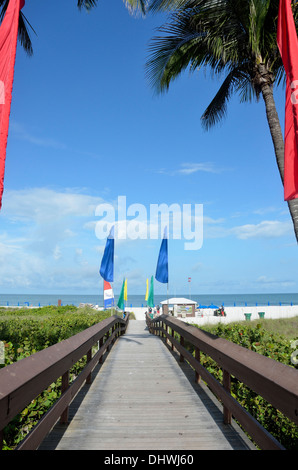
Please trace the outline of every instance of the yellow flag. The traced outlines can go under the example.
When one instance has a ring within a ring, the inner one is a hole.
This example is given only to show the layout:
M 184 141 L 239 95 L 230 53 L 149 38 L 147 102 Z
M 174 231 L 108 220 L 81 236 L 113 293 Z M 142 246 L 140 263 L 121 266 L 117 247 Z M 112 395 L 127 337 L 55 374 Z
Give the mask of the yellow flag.
M 127 279 L 125 279 L 124 292 L 124 300 L 127 301 Z
M 148 298 L 148 278 L 146 281 L 146 292 L 145 299 L 147 302 Z

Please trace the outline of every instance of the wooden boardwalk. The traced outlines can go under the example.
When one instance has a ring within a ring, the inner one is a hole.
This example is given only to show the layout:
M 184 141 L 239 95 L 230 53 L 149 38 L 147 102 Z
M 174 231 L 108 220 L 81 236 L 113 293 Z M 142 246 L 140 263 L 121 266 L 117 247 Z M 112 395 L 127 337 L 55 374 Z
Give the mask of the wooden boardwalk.
M 67 427 L 57 424 L 38 449 L 77 450 L 193 450 L 200 449 L 227 450 L 254 449 L 248 440 L 236 425 L 224 425 L 222 410 L 205 386 L 194 384 L 194 373 L 187 364 L 180 364 L 160 338 L 149 334 L 145 321 L 129 321 L 127 333 L 119 338 L 104 362 L 93 374 L 92 385 L 85 385 L 78 394 L 70 408 L 70 422 Z

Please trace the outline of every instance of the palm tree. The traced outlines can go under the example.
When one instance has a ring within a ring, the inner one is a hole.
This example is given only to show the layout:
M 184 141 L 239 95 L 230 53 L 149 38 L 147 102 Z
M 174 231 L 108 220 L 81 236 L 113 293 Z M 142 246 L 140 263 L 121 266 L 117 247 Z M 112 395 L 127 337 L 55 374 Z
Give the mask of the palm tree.
M 202 115 L 201 121 L 204 128 L 208 129 L 225 117 L 229 99 L 234 93 L 238 93 L 241 101 L 263 98 L 277 163 L 282 182 L 284 177 L 284 142 L 273 94 L 273 86 L 281 83 L 285 75 L 276 40 L 277 23 L 279 0 L 152 0 L 150 8 L 156 11 L 176 3 L 180 7 L 171 14 L 167 23 L 159 29 L 160 34 L 152 38 L 149 48 L 150 55 L 146 65 L 146 73 L 154 89 L 159 93 L 166 91 L 174 80 L 187 68 L 192 72 L 201 68 L 207 68 L 219 76 L 224 76 L 223 81 L 216 95 Z M 296 238 L 298 242 L 298 199 L 287 202 L 293 223 Z M 295 23 L 298 23 L 298 3 L 294 2 L 293 9 Z

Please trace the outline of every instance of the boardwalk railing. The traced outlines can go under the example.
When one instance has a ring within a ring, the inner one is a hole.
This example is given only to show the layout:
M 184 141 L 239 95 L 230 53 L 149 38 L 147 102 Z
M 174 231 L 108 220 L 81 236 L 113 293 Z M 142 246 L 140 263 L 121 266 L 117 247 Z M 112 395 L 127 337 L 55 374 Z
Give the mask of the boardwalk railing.
M 3 429 L 20 412 L 52 383 L 62 376 L 61 396 L 33 429 L 18 446 L 17 450 L 36 450 L 44 438 L 58 420 L 63 423 L 68 423 L 68 407 L 83 384 L 91 382 L 91 373 L 95 366 L 102 361 L 103 355 L 110 349 L 116 338 L 125 332 L 130 316 L 126 315 L 125 320 L 115 315 L 98 323 L 71 337 L 8 366 L 0 369 L 0 450 L 2 447 Z M 69 384 L 69 371 L 83 356 L 87 356 L 86 365 L 74 381 Z M 96 353 L 92 356 L 93 345 L 98 347 Z
M 172 350 L 176 349 L 180 355 L 181 363 L 185 360 L 191 365 L 195 372 L 195 379 L 199 382 L 201 377 L 223 405 L 223 422 L 230 425 L 233 415 L 247 433 L 261 449 L 268 450 L 275 449 L 284 450 L 283 446 L 269 433 L 261 426 L 259 422 L 244 409 L 232 396 L 230 392 L 231 376 L 235 377 L 270 403 L 296 424 L 298 424 L 298 370 L 240 346 L 231 342 L 213 335 L 168 315 L 162 315 L 152 320 L 147 314 L 146 320 L 150 333 L 160 336 L 170 343 Z M 206 369 L 200 362 L 200 352 L 210 356 L 223 369 L 223 384 L 219 383 Z M 184 347 L 185 340 L 194 347 L 194 356 Z M 174 338 L 176 332 L 179 340 Z

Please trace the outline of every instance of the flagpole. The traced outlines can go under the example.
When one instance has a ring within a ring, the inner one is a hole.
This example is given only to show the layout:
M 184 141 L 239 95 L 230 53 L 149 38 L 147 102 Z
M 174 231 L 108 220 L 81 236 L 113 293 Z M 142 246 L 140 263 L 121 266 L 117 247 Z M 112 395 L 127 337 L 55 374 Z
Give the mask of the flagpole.
M 169 282 L 167 278 L 167 301 L 168 311 L 168 316 L 169 314 L 169 294 L 168 292 Z M 167 267 L 167 276 L 168 278 L 168 265 Z M 168 246 L 167 249 L 168 251 Z
M 167 300 L 168 312 L 168 316 L 169 314 L 169 293 L 168 292 L 169 282 L 167 279 Z
M 169 302 L 168 287 L 168 282 L 167 285 L 167 304 L 168 316 L 169 314 Z
M 169 312 L 169 306 L 168 283 L 168 244 L 167 227 L 165 227 L 164 230 L 163 240 L 162 240 L 159 253 L 157 264 L 156 272 L 155 276 L 156 280 L 162 283 L 167 284 L 167 308 Z
M 114 269 L 114 226 L 112 226 L 108 235 L 105 248 L 101 263 L 100 270 L 100 275 L 102 276 L 103 280 L 112 284 L 112 293 L 113 291 Z M 104 307 L 104 281 L 103 283 L 103 309 Z M 113 308 L 111 308 L 111 315 L 112 317 Z
M 114 307 L 113 302 L 112 300 L 111 311 L 111 315 L 112 317 Z M 113 285 L 113 281 L 112 284 L 112 292 L 114 293 Z

